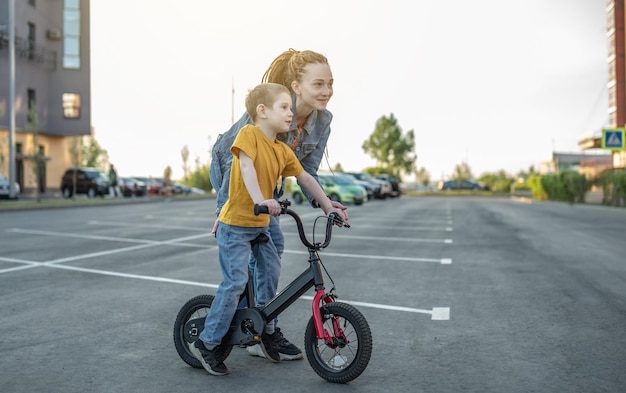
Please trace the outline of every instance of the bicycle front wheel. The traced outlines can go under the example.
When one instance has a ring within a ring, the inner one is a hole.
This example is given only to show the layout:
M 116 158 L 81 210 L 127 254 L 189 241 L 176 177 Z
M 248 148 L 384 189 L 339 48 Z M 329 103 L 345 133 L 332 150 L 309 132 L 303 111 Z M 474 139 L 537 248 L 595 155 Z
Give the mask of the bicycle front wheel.
M 332 302 L 321 307 L 320 310 L 324 329 L 328 332 L 332 339 L 333 343 L 325 343 L 323 339 L 318 339 L 312 316 L 308 324 L 305 335 L 305 350 L 309 363 L 318 375 L 329 382 L 338 383 L 346 383 L 355 379 L 367 368 L 372 352 L 372 340 L 370 328 L 365 318 L 354 306 L 339 302 Z

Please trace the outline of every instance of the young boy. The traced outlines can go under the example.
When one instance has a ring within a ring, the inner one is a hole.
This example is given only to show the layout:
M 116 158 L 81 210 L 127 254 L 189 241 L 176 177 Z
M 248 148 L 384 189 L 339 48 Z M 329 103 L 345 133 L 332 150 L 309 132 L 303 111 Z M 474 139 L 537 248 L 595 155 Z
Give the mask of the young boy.
M 292 100 L 288 89 L 282 85 L 273 83 L 264 83 L 251 90 L 246 98 L 246 110 L 255 124 L 243 126 L 230 149 L 233 155 L 229 187 L 229 198 L 222 208 L 218 218 L 220 222 L 216 234 L 219 251 L 219 261 L 223 279 L 218 288 L 199 340 L 189 346 L 191 351 L 209 373 L 215 375 L 224 375 L 229 372 L 224 363 L 217 359 L 217 350 L 228 329 L 248 279 L 248 263 L 252 251 L 257 262 L 256 276 L 257 282 L 257 303 L 261 307 L 274 297 L 280 272 L 268 272 L 266 266 L 279 266 L 279 255 L 269 233 L 269 216 L 265 214 L 254 216 L 254 204 L 266 205 L 271 216 L 278 216 L 281 211 L 280 205 L 273 197 L 274 190 L 280 177 L 295 176 L 302 187 L 314 197 L 327 216 L 334 211 L 347 222 L 347 216 L 344 210 L 334 207 L 316 180 L 305 171 L 290 147 L 276 139 L 277 134 L 288 132 L 292 121 Z M 280 358 L 274 338 L 274 321 L 268 321 L 260 345 L 265 357 L 279 363 Z M 261 236 L 267 241 L 257 242 L 253 249 L 251 242 Z

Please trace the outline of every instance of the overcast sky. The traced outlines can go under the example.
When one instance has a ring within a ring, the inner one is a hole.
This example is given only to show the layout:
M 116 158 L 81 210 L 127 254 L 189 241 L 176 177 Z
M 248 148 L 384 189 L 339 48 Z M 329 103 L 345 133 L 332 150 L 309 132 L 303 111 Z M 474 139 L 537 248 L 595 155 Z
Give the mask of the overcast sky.
M 162 175 L 167 164 L 173 168 L 175 178 L 182 177 L 181 149 L 188 144 L 192 164 L 198 156 L 203 163 L 208 161 L 208 151 L 218 135 L 231 127 L 233 109 L 235 120 L 243 114 L 245 94 L 257 83 L 272 60 L 285 49 L 314 50 L 327 55 L 335 80 L 334 95 L 327 108 L 335 115 L 324 170 L 340 162 L 344 169 L 358 171 L 376 163 L 363 153 L 361 146 L 373 131 L 378 118 L 393 113 L 404 131 L 415 130 L 417 166 L 426 168 L 434 181 L 451 175 L 456 165 L 467 161 L 475 176 L 504 169 L 513 174 L 549 159 L 553 150 L 561 152 L 578 151 L 577 138 L 608 125 L 606 2 L 599 0 L 425 0 L 409 1 L 325 0 L 311 1 L 270 0 L 262 2 L 251 0 L 210 1 L 202 0 L 91 0 L 92 121 L 96 137 L 122 175 Z

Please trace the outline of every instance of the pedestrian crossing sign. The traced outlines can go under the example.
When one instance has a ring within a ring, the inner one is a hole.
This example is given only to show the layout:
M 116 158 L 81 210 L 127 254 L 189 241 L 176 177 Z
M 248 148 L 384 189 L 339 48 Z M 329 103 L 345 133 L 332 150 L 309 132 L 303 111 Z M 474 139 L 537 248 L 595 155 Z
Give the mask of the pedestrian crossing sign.
M 624 141 L 625 129 L 623 128 L 616 128 L 612 129 L 602 129 L 602 141 L 601 145 L 603 149 L 614 150 L 624 150 L 625 146 L 625 139 Z

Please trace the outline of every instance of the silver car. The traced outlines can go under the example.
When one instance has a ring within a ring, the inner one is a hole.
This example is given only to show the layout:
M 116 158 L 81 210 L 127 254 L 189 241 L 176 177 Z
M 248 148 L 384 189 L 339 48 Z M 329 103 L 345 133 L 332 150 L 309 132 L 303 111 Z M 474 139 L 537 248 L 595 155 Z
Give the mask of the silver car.
M 10 196 L 10 188 L 9 181 L 4 175 L 0 173 L 0 198 L 9 198 Z M 14 191 L 14 196 L 16 197 L 21 193 L 21 189 L 19 183 L 15 182 L 14 183 L 15 188 Z

